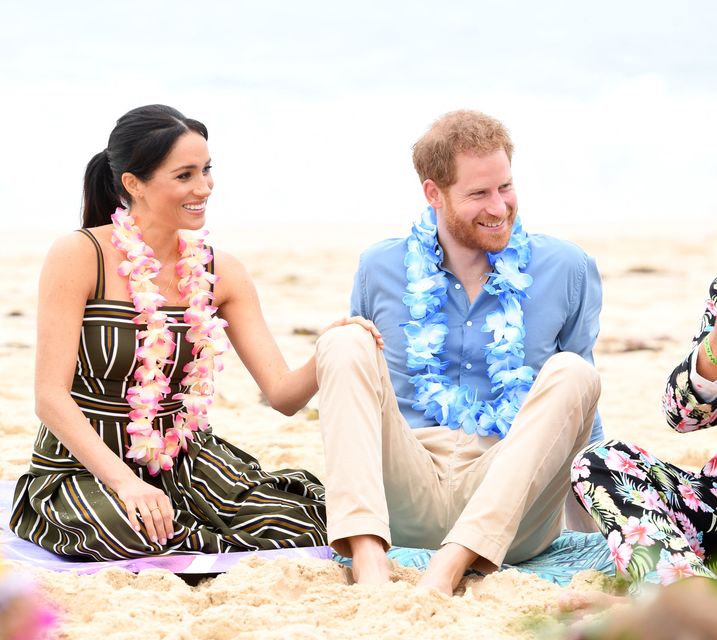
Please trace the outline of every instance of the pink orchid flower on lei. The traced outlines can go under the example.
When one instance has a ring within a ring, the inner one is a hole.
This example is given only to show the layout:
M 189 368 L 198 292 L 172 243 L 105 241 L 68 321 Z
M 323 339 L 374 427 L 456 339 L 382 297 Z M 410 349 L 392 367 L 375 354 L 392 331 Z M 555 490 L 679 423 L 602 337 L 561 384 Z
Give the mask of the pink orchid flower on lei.
M 179 259 L 176 266 L 180 295 L 190 304 L 184 314 L 184 321 L 190 326 L 185 337 L 193 346 L 194 361 L 185 366 L 181 384 L 189 388 L 187 393 L 174 394 L 173 399 L 182 400 L 184 407 L 174 416 L 173 425 L 163 435 L 151 424 L 162 408 L 162 402 L 170 390 L 169 381 L 162 369 L 170 362 L 176 348 L 173 336 L 167 325 L 173 321 L 159 308 L 167 302 L 154 281 L 161 267 L 152 250 L 142 241 L 141 232 L 128 212 L 118 208 L 112 217 L 114 229 L 111 243 L 128 257 L 118 267 L 118 274 L 128 278 L 128 290 L 138 315 L 133 319 L 136 324 L 147 324 L 147 329 L 137 333 L 141 343 L 136 352 L 136 358 L 141 363 L 133 375 L 137 383 L 127 391 L 127 401 L 132 409 L 129 415 L 131 421 L 127 428 L 132 443 L 126 456 L 147 467 L 150 474 L 155 475 L 172 468 L 174 458 L 194 440 L 194 431 L 208 428 L 207 409 L 211 403 L 214 390 L 213 374 L 222 368 L 217 358 L 230 347 L 222 334 L 227 322 L 214 316 L 218 309 L 210 304 L 213 298 L 210 287 L 218 280 L 215 275 L 207 273 L 205 267 L 212 259 L 211 251 L 204 246 L 205 231 L 197 235 L 186 232 L 179 232 Z

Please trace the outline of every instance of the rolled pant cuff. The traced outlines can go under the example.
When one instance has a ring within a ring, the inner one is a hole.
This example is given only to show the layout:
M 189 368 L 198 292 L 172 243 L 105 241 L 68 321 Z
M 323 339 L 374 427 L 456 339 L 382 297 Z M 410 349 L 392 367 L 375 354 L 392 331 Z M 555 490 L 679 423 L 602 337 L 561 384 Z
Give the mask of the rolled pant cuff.
M 499 568 L 502 564 L 507 553 L 511 543 L 510 539 L 499 540 L 494 537 L 477 532 L 473 529 L 467 527 L 455 526 L 442 541 L 442 545 L 450 543 L 458 544 L 472 551 L 492 564 L 495 568 Z M 478 562 L 477 568 L 482 569 L 485 564 Z
M 383 541 L 386 551 L 391 545 L 391 539 L 389 527 L 378 519 L 374 517 L 359 516 L 344 518 L 338 523 L 331 523 L 328 528 L 328 532 L 329 545 L 338 553 L 346 557 L 351 557 L 350 549 L 345 539 L 351 537 L 361 535 L 372 535 L 379 538 Z

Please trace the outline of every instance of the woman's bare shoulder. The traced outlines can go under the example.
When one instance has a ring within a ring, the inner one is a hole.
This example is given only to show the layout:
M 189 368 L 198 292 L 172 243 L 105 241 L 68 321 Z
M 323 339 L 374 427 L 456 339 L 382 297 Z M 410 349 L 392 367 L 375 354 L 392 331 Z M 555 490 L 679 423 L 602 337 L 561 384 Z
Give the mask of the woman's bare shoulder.
M 78 230 L 59 236 L 51 245 L 48 255 L 70 257 L 75 254 L 78 258 L 96 255 L 96 250 L 92 241 L 87 235 Z M 90 232 L 93 237 L 97 240 L 103 249 L 111 243 L 111 225 L 106 225 L 84 230 Z
M 232 254 L 225 251 L 215 251 L 214 252 L 214 261 L 215 273 L 219 276 L 220 280 L 230 281 L 234 284 L 252 284 L 252 278 L 249 270 L 242 261 Z
M 45 257 L 41 278 L 41 282 L 53 288 L 66 291 L 72 290 L 85 291 L 89 292 L 94 286 L 97 275 L 97 251 L 91 239 L 81 232 L 75 231 L 59 236 L 51 245 Z
M 215 287 L 216 296 L 216 300 L 218 304 L 231 301 L 237 297 L 242 297 L 248 293 L 254 291 L 254 286 L 249 272 L 243 263 L 233 255 L 227 252 L 219 250 L 214 250 L 214 267 L 215 273 L 218 277 L 218 281 Z

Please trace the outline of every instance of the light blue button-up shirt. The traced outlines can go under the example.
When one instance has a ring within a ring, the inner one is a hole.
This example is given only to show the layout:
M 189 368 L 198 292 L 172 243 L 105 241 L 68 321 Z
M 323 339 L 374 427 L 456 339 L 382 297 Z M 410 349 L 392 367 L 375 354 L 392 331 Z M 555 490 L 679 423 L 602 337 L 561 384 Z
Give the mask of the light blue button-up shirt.
M 529 298 L 522 301 L 526 332 L 525 343 L 525 364 L 538 371 L 550 356 L 562 351 L 575 352 L 593 365 L 592 350 L 599 331 L 599 314 L 602 302 L 601 280 L 594 260 L 574 244 L 541 234 L 529 234 L 532 256 L 526 270 L 534 279 L 527 291 Z M 411 319 L 407 308 L 402 301 L 407 283 L 405 263 L 406 238 L 386 240 L 373 245 L 361 255 L 351 297 L 351 314 L 364 316 L 374 322 L 385 340 L 385 355 L 400 410 L 412 429 L 436 425 L 413 407 L 415 389 L 408 379 L 415 373 L 406 368 L 406 341 L 401 324 Z M 492 341 L 492 334 L 481 330 L 487 314 L 499 308 L 498 298 L 482 290 L 471 305 L 462 284 L 454 275 L 446 270 L 449 285 L 447 301 L 442 311 L 447 314 L 449 331 L 441 359 L 450 363 L 445 373 L 455 385 L 466 385 L 478 390 L 480 399 L 493 399 L 483 347 Z M 590 442 L 603 438 L 601 417 L 596 414 Z

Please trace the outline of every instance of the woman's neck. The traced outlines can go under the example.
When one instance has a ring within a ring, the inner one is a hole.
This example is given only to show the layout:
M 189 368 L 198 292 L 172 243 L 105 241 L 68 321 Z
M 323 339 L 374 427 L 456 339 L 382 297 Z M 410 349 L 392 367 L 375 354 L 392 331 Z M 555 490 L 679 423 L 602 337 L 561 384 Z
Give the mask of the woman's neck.
M 152 249 L 156 258 L 162 264 L 176 262 L 178 247 L 178 238 L 177 231 L 151 222 L 152 218 L 144 212 L 132 208 L 129 212 L 132 216 L 135 223 L 141 231 L 143 242 Z

